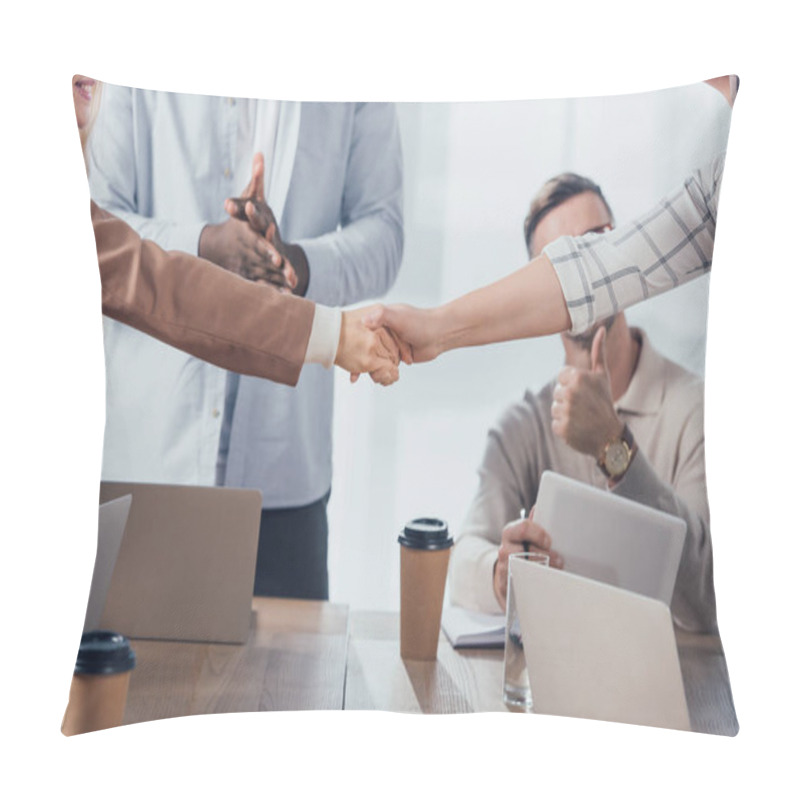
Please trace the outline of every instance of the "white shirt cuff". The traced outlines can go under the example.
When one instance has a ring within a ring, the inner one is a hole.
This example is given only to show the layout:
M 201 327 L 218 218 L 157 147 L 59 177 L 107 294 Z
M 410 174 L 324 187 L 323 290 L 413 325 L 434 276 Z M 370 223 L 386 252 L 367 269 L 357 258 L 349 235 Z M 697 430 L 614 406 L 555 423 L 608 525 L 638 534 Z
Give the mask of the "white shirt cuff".
M 315 304 L 315 309 L 310 336 L 305 356 L 304 363 L 316 363 L 321 364 L 327 368 L 331 367 L 334 363 L 338 348 L 342 317 L 341 309 Z

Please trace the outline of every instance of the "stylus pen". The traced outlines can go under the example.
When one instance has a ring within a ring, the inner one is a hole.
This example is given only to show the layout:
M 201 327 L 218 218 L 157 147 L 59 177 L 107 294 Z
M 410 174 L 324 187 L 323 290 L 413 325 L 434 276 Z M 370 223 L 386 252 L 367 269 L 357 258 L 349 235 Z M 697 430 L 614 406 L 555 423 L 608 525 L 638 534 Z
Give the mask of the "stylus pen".
M 523 540 L 523 549 L 526 553 L 530 551 L 530 544 L 527 540 Z M 520 510 L 520 519 L 524 520 L 527 516 L 526 510 L 523 506 Z

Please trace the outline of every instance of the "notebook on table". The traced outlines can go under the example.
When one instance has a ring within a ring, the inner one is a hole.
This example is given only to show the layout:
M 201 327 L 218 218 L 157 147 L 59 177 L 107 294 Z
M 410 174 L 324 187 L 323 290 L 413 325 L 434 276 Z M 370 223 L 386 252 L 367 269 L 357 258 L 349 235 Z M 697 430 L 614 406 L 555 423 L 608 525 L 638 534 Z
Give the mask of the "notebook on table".
M 100 623 L 102 627 L 117 631 L 129 637 L 228 643 L 244 643 L 249 635 L 262 495 L 257 490 L 136 483 L 102 482 L 100 492 L 101 503 L 126 495 L 132 495 L 129 517 L 114 569 Z
M 455 648 L 503 648 L 505 641 L 505 614 L 488 614 L 469 610 L 459 606 L 450 605 L 443 607 L 441 626 L 451 645 Z

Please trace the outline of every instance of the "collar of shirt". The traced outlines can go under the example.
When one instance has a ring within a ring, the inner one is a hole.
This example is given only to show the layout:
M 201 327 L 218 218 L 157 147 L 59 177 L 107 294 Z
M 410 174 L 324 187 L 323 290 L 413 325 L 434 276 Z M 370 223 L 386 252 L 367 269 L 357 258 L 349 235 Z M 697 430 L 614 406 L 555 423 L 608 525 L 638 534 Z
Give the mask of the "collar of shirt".
M 638 361 L 634 373 L 626 391 L 619 399 L 615 405 L 617 411 L 640 415 L 652 415 L 658 413 L 662 405 L 665 392 L 665 372 L 663 363 L 664 359 L 651 345 L 645 332 L 637 328 L 631 328 L 631 333 L 640 340 L 641 346 Z

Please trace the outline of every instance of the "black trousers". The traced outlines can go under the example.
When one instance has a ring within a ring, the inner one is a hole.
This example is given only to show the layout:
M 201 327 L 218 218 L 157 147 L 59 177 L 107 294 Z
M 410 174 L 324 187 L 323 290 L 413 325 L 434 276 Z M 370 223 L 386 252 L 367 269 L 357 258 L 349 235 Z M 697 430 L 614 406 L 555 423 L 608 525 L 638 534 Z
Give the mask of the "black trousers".
M 327 507 L 330 491 L 323 498 L 307 506 L 276 510 L 262 509 L 254 589 L 254 595 L 328 600 L 329 594 L 327 560 L 328 538 Z

